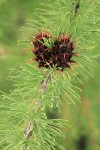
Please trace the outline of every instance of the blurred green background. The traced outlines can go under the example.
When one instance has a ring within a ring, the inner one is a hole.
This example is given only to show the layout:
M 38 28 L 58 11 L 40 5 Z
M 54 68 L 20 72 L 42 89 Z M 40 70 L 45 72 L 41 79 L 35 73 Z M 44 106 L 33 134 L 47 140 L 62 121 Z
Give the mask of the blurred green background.
M 33 13 L 35 8 L 39 7 L 39 3 L 44 1 L 40 0 L 0 0 L 0 90 L 5 91 L 3 92 L 9 93 L 9 90 L 13 89 L 13 85 L 12 81 L 6 80 L 6 79 L 10 72 L 10 69 L 15 67 L 20 63 L 24 63 L 30 59 L 30 58 L 26 52 L 22 47 L 18 46 L 18 40 L 21 40 L 23 36 L 23 32 L 19 29 L 24 26 L 27 21 L 27 20 L 34 19 Z M 94 78 L 90 78 L 88 82 L 86 82 L 85 86 L 82 86 L 83 91 L 82 96 L 82 100 L 81 98 L 82 103 L 80 104 L 77 103 L 76 106 L 71 106 L 70 109 L 64 106 L 62 108 L 62 117 L 67 118 L 72 127 L 67 129 L 66 132 L 66 140 L 64 141 L 65 147 L 66 145 L 66 150 L 100 150 L 100 72 L 99 68 L 95 68 L 95 74 Z M 49 112 L 48 116 L 52 118 L 54 115 L 51 111 L 47 111 Z M 100 62 L 99 58 L 97 62 Z

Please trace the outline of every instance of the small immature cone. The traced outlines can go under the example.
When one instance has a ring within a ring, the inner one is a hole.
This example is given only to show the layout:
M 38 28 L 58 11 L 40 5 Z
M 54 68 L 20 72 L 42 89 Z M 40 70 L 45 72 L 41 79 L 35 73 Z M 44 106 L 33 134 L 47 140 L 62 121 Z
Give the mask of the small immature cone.
M 34 59 L 34 60 L 38 62 L 38 67 L 53 68 L 54 66 L 57 70 L 61 70 L 62 71 L 66 68 L 72 69 L 72 67 L 71 63 L 75 63 L 74 59 L 73 61 L 73 56 L 78 56 L 78 54 L 74 52 L 75 46 L 74 47 L 74 42 L 72 42 L 70 38 L 70 34 L 68 33 L 67 35 L 63 34 L 59 37 L 55 37 L 55 39 L 52 39 L 52 36 L 49 34 L 43 31 L 42 33 L 39 33 L 34 36 L 33 44 L 34 46 L 33 52 L 35 56 Z M 50 44 L 49 41 L 53 41 L 53 45 L 51 47 L 46 45 Z M 46 85 L 45 81 L 43 85 L 42 83 L 42 89 L 45 89 L 45 83 Z M 49 44 L 45 43 L 45 38 L 47 43 L 48 41 L 48 43 Z

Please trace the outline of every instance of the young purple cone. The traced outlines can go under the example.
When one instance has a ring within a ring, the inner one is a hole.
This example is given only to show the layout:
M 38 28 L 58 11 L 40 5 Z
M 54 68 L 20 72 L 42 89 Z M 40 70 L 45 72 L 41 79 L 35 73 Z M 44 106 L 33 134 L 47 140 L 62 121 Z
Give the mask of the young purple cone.
M 67 68 L 71 69 L 72 67 L 71 63 L 77 63 L 73 60 L 73 56 L 78 56 L 78 54 L 76 53 L 74 53 L 74 44 L 71 40 L 70 38 L 70 34 L 68 34 L 67 36 L 63 34 L 61 35 L 63 36 L 52 38 L 52 36 L 44 31 L 41 33 L 39 33 L 34 36 L 33 44 L 34 46 L 33 52 L 35 56 L 34 61 L 35 59 L 38 63 L 38 67 L 52 68 L 54 67 L 58 70 L 59 70 L 63 71 L 66 67 Z M 49 40 L 50 38 L 53 42 L 51 43 L 53 43 L 51 47 L 46 46 L 44 38 L 45 40 L 46 38 L 49 44 Z

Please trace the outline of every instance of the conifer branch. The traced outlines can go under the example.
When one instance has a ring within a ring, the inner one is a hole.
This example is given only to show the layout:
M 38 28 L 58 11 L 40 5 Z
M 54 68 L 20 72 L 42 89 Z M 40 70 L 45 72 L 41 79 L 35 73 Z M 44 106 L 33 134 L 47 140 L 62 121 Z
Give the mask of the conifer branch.
M 72 3 L 72 8 L 73 6 L 72 11 L 73 15 L 76 15 L 77 14 L 80 7 L 80 0 L 74 0 L 76 1 Z
M 48 72 L 47 71 L 45 78 L 41 83 L 41 96 L 45 91 L 49 82 L 50 80 L 51 82 L 51 71 L 50 73 Z
M 47 103 L 49 107 L 60 109 L 60 104 L 61 104 L 63 100 L 68 104 L 75 104 L 75 101 L 80 101 L 80 93 L 79 95 L 80 88 L 76 86 L 84 80 L 88 80 L 93 71 L 94 63 L 92 60 L 93 56 L 95 59 L 97 54 L 95 51 L 96 45 L 99 41 L 98 34 L 99 36 L 98 23 L 94 29 L 93 20 L 90 18 L 95 18 L 95 22 L 99 20 L 98 13 L 92 13 L 95 9 L 95 4 L 94 0 L 82 1 L 82 7 L 80 8 L 80 0 L 75 1 L 73 4 L 73 9 L 71 12 L 71 7 L 72 1 L 68 0 L 67 6 L 65 0 L 62 1 L 57 0 L 53 3 L 47 4 L 42 4 L 43 8 L 37 10 L 39 12 L 35 12 L 36 20 L 33 20 L 31 25 L 27 29 L 28 34 L 32 35 L 31 41 L 32 45 L 33 59 L 38 63 L 38 67 L 32 64 L 18 69 L 17 75 L 15 76 L 16 72 L 14 72 L 14 77 L 12 77 L 17 88 L 8 95 L 4 93 L 3 94 L 0 107 L 2 116 L 5 116 L 5 118 L 2 117 L 0 126 L 1 134 L 1 145 L 3 146 L 3 150 L 14 150 L 18 149 L 23 150 L 27 149 L 42 150 L 61 150 L 65 149 L 61 145 L 58 139 L 63 137 L 62 128 L 68 126 L 68 121 L 61 119 L 48 119 L 45 113 L 44 105 L 45 107 Z M 78 12 L 79 7 L 80 9 L 80 15 Z M 69 75 L 70 71 L 72 71 L 70 77 Z M 66 13 L 66 6 L 68 8 Z M 29 44 L 29 42 L 24 42 Z
M 31 137 L 34 131 L 33 130 L 33 126 L 37 126 L 37 122 L 35 119 L 34 121 L 30 121 L 27 126 L 25 130 L 24 131 L 24 138 L 26 139 L 23 143 L 20 149 L 20 150 L 24 150 L 25 148 L 26 146 L 27 148 L 28 141 L 30 137 Z M 49 83 L 50 80 L 51 82 L 51 72 L 46 72 L 45 77 L 45 79 L 41 82 L 41 86 L 40 99 L 41 99 L 41 98 L 47 87 Z M 37 114 L 39 109 L 40 109 L 42 101 L 42 100 L 39 100 L 37 102 L 36 100 L 36 105 L 34 111 L 35 116 Z

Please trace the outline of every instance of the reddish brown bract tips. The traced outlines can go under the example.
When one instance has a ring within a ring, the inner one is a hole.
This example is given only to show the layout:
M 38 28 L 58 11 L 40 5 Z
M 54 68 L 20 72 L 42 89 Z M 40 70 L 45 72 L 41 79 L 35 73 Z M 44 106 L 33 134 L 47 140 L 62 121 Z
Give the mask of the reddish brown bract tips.
M 66 37 L 63 33 L 62 36 L 53 38 L 52 37 L 51 35 L 43 31 L 42 33 L 39 33 L 34 36 L 34 40 L 32 41 L 34 46 L 33 52 L 35 56 L 34 61 L 35 59 L 38 63 L 38 66 L 41 67 L 50 68 L 51 66 L 51 68 L 55 67 L 55 68 L 63 71 L 66 68 L 71 68 L 71 63 L 75 63 L 75 61 L 71 58 L 77 54 L 73 52 L 74 50 L 74 44 L 71 40 L 70 38 L 70 34 L 69 33 Z M 52 42 L 51 48 L 49 45 L 48 47 L 48 45 L 51 40 Z M 45 42 L 45 38 L 48 43 L 47 45 Z

